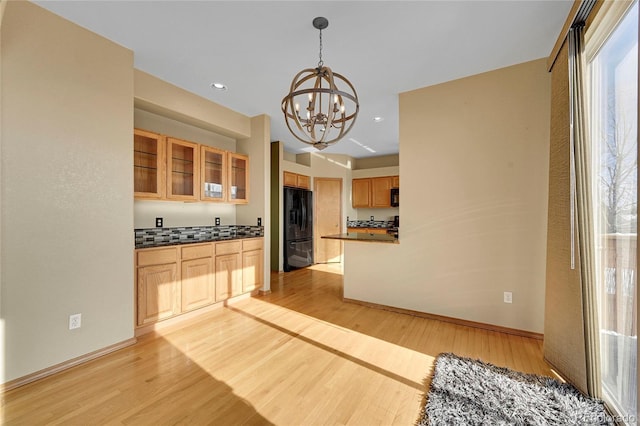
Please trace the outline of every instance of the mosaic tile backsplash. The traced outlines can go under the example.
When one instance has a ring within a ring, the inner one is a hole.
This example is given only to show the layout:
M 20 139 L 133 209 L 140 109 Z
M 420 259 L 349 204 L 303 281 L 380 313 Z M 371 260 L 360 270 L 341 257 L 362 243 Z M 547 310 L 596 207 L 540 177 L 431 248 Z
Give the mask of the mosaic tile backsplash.
M 135 229 L 135 247 L 140 248 L 153 247 L 167 245 L 224 240 L 245 238 L 260 237 L 264 237 L 264 226 L 226 225 L 224 226 L 177 227 L 173 228 L 149 228 Z
M 358 227 L 371 228 L 394 228 L 394 221 L 375 221 L 368 220 L 370 221 L 364 220 L 349 220 L 347 223 L 347 227 L 360 228 Z

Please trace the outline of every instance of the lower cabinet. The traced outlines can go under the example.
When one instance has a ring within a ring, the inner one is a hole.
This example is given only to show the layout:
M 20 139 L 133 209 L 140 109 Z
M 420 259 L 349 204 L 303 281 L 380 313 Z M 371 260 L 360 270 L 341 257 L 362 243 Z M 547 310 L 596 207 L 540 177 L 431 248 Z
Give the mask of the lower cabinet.
M 136 281 L 137 305 L 137 325 L 143 325 L 171 317 L 180 313 L 180 284 L 177 266 L 177 248 L 155 249 L 144 252 L 138 252 L 136 259 L 137 266 Z
M 347 231 L 348 232 L 362 233 L 375 234 L 387 234 L 387 228 L 375 228 L 349 227 Z
M 249 292 L 261 287 L 263 284 L 263 247 L 262 240 L 252 240 L 248 241 L 243 241 L 242 264 L 242 292 Z
M 206 243 L 204 244 L 192 244 L 180 246 L 181 260 L 181 311 L 186 312 L 211 304 L 215 302 L 215 285 L 214 266 L 212 257 L 213 253 L 213 243 Z
M 181 311 L 184 312 L 199 308 L 213 303 L 216 301 L 213 263 L 211 258 L 206 258 L 182 261 L 181 276 Z
M 240 266 L 240 253 L 231 253 L 233 254 L 216 255 L 215 259 L 216 293 L 216 300 L 221 301 L 240 294 L 241 282 L 240 277 L 241 273 Z
M 238 295 L 242 293 L 242 278 L 241 263 L 242 241 L 236 240 L 234 241 L 215 243 L 215 259 L 216 281 L 216 297 L 217 301 L 223 300 Z
M 177 276 L 177 266 L 175 263 L 166 265 L 148 266 L 139 268 L 138 273 L 138 325 L 142 325 L 171 317 L 180 313 L 180 309 Z
M 136 295 L 137 303 L 136 324 L 140 327 L 219 302 L 260 288 L 263 283 L 263 237 L 241 240 L 165 247 L 136 250 Z

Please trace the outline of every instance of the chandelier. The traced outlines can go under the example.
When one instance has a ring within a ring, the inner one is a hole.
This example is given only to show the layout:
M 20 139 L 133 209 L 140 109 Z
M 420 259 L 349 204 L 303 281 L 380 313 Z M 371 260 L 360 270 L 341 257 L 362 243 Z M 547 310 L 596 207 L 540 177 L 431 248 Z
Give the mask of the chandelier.
M 319 61 L 316 68 L 307 68 L 296 74 L 291 84 L 289 92 L 282 101 L 282 109 L 288 129 L 301 142 L 314 146 L 317 150 L 322 150 L 335 143 L 347 134 L 355 122 L 359 109 L 359 104 L 356 92 L 349 80 L 324 65 L 322 57 L 322 30 L 328 27 L 328 20 L 323 17 L 318 17 L 313 20 L 313 26 L 319 30 Z

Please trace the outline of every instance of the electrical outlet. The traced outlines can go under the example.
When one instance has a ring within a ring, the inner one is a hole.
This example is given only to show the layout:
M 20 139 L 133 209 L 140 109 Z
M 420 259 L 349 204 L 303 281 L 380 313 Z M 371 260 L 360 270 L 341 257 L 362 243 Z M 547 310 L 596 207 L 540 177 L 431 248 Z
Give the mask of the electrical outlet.
M 504 292 L 504 303 L 512 303 L 512 292 Z
M 219 217 L 215 217 L 214 224 L 215 222 L 215 226 L 220 226 L 221 222 L 220 223 L 220 219 Z
M 73 314 L 69 316 L 69 330 L 76 329 L 81 327 L 81 314 Z
M 257 219 L 257 226 L 262 226 L 262 220 L 259 216 Z
M 374 221 L 374 216 L 370 216 L 370 220 L 373 221 Z
M 163 226 L 163 219 L 162 217 L 158 217 L 155 219 L 155 223 L 156 227 L 162 228 Z

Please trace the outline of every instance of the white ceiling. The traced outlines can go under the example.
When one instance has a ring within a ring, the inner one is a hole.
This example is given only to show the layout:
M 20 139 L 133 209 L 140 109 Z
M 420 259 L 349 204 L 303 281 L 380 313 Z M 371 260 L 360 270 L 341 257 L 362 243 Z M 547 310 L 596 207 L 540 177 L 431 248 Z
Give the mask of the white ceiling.
M 318 31 L 311 24 L 314 17 L 323 16 L 329 20 L 329 27 L 323 31 L 323 57 L 325 64 L 346 77 L 355 85 L 360 101 L 360 114 L 350 133 L 343 140 L 322 152 L 347 154 L 357 158 L 398 153 L 398 93 L 548 56 L 572 4 L 571 0 L 451 1 L 265 1 L 99 1 L 35 1 L 41 6 L 134 51 L 134 67 L 248 116 L 266 113 L 271 116 L 272 139 L 284 142 L 286 151 L 298 153 L 309 150 L 308 146 L 294 139 L 286 128 L 280 106 L 294 75 L 303 68 L 316 67 L 318 60 Z M 215 91 L 209 87 L 213 81 L 225 82 L 228 91 Z M 373 116 L 381 116 L 385 120 L 375 124 Z

